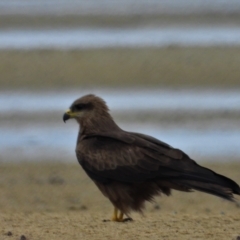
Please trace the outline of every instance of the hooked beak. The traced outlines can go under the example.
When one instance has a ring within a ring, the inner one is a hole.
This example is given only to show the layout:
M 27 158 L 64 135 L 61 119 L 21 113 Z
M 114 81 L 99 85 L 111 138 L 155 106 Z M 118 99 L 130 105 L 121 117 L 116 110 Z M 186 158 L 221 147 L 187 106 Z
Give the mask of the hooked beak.
M 64 113 L 63 117 L 63 121 L 65 122 L 69 119 L 74 117 L 74 113 L 69 109 Z

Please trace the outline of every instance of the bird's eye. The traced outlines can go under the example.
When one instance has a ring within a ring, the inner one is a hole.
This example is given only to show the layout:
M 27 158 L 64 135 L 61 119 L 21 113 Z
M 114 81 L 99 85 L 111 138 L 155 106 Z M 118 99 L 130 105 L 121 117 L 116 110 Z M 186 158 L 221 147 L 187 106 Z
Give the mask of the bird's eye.
M 76 104 L 71 107 L 72 111 L 76 111 L 91 110 L 93 108 L 92 104 L 86 103 L 78 103 L 80 104 Z
M 78 111 L 80 111 L 84 109 L 86 107 L 85 104 L 78 104 L 74 106 L 74 109 Z

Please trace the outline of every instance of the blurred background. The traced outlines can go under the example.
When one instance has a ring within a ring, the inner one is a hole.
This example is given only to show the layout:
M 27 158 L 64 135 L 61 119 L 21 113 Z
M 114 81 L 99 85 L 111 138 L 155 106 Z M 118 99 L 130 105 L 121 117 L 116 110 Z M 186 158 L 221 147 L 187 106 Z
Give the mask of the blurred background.
M 62 114 L 76 98 L 88 93 L 97 94 L 106 100 L 117 123 L 124 129 L 149 134 L 183 150 L 198 161 L 239 161 L 240 157 L 240 0 L 217 0 L 213 1 L 203 0 L 174 0 L 170 1 L 162 0 L 141 1 L 137 0 L 90 0 L 86 1 L 78 0 L 0 0 L 0 7 L 0 158 L 0 162 L 31 161 L 53 161 L 76 162 L 74 151 L 78 127 L 74 121 L 63 123 Z

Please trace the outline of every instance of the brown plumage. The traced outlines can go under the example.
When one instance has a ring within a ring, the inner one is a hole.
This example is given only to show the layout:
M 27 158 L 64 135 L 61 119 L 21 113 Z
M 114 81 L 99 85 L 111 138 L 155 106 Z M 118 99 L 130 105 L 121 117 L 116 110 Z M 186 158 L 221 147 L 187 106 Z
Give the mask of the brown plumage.
M 113 219 L 115 221 L 123 221 L 123 214 L 128 215 L 131 210 L 140 211 L 144 208 L 144 202 L 153 200 L 154 196 L 162 194 L 171 195 L 171 189 L 188 192 L 194 189 L 200 191 L 221 197 L 228 200 L 233 200 L 233 194 L 240 194 L 240 188 L 233 180 L 200 166 L 181 150 L 176 149 L 161 141 L 152 137 L 143 134 L 124 131 L 116 124 L 109 113 L 109 110 L 106 104 L 101 98 L 91 94 L 82 97 L 73 102 L 69 110 L 64 114 L 63 118 L 64 122 L 70 118 L 75 118 L 81 127 L 78 136 L 76 150 L 77 159 L 90 178 L 92 179 L 103 194 L 111 201 L 115 208 Z

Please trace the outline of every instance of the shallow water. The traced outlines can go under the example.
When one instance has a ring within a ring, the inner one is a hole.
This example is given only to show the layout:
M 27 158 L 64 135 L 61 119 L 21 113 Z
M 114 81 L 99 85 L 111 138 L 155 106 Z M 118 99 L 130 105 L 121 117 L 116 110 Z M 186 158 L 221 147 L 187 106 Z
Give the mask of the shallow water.
M 28 160 L 32 161 L 39 160 L 52 160 L 75 161 L 75 152 L 74 154 L 78 126 L 75 124 L 64 124 L 59 116 L 60 124 L 52 125 L 27 125 L 23 127 L 7 128 L 1 129 L 1 138 L 0 142 L 1 146 L 1 161 L 9 161 Z M 123 129 L 131 131 L 140 132 L 153 136 L 166 142 L 175 147 L 184 151 L 192 157 L 197 159 L 227 161 L 240 158 L 240 129 L 233 129 L 223 130 L 215 128 L 211 130 L 207 129 L 196 130 L 192 129 L 172 127 L 164 128 L 159 125 L 146 126 L 146 124 L 126 124 L 118 123 Z
M 74 49 L 97 48 L 130 47 L 146 47 L 189 46 L 236 46 L 240 45 L 240 26 L 207 26 L 182 26 L 155 28 L 117 28 L 95 28 L 51 29 L 22 29 L 0 30 L 0 49 Z
M 236 111 L 240 111 L 240 90 L 179 90 L 157 89 L 124 89 L 120 90 L 108 89 L 86 89 L 78 91 L 77 90 L 57 91 L 34 92 L 26 91 L 0 91 L 0 113 L 9 113 L 19 111 L 19 112 L 26 111 L 24 112 L 43 111 L 62 111 L 62 109 L 68 107 L 74 99 L 90 92 L 100 96 L 104 98 L 111 110 L 118 111 L 138 111 L 151 110 L 160 111 L 164 110 L 169 111 L 181 110 L 196 111 L 220 111 L 231 110 Z
M 236 90 L 223 91 L 205 90 L 150 90 L 121 90 L 103 89 L 101 90 L 65 91 L 36 93 L 30 92 L 0 92 L 0 144 L 1 148 L 0 157 L 0 161 L 37 160 L 52 160 L 75 161 L 75 155 L 74 151 L 77 134 L 77 124 L 73 121 L 69 121 L 65 125 L 62 120 L 62 114 L 69 106 L 74 99 L 89 92 L 93 92 L 104 98 L 108 104 L 114 117 L 119 125 L 126 130 L 145 133 L 160 139 L 175 147 L 183 150 L 192 157 L 196 159 L 203 159 L 227 161 L 230 159 L 240 159 L 240 91 Z M 144 114 L 144 119 L 140 119 L 139 115 Z M 183 112 L 184 118 L 180 119 Z M 166 119 L 161 118 L 163 115 Z

